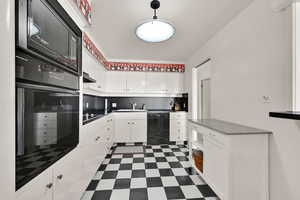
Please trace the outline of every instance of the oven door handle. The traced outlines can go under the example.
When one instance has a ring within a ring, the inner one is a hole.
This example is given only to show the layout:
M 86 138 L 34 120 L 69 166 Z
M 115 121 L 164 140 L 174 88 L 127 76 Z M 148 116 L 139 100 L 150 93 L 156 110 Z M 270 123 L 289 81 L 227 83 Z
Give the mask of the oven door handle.
M 22 88 L 32 89 L 41 90 L 56 92 L 68 93 L 71 94 L 75 95 L 79 95 L 79 92 L 77 91 L 61 88 L 54 87 L 41 85 L 30 84 L 17 82 L 17 87 Z

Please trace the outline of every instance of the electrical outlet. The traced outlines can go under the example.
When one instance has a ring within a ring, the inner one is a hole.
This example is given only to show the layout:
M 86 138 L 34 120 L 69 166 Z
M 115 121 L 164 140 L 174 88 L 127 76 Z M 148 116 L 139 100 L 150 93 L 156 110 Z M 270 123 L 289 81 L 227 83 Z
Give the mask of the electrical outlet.
M 270 96 L 264 96 L 262 97 L 263 99 L 263 103 L 268 104 L 272 103 L 272 100 Z
M 112 103 L 112 107 L 115 108 L 117 107 L 117 103 Z

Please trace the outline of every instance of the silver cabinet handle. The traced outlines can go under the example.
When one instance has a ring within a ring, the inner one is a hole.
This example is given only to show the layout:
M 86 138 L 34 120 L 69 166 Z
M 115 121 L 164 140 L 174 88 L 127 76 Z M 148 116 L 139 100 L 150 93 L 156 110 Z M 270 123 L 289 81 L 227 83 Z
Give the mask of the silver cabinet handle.
M 53 187 L 53 183 L 50 183 L 45 186 L 49 189 L 51 189 Z
M 97 141 L 102 137 L 97 136 L 99 137 L 96 137 L 95 141 Z
M 58 174 L 57 179 L 62 180 L 63 179 L 63 175 L 61 175 L 63 174 L 59 175 Z

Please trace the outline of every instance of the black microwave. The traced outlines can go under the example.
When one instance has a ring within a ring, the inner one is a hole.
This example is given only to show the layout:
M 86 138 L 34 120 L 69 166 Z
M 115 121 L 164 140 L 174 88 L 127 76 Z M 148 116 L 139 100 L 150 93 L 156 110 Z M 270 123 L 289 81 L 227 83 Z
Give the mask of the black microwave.
M 17 47 L 30 53 L 41 57 L 54 64 L 76 74 L 81 75 L 82 61 L 82 33 L 80 29 L 63 8 L 56 0 L 16 0 L 17 25 L 16 30 L 17 31 L 16 40 Z

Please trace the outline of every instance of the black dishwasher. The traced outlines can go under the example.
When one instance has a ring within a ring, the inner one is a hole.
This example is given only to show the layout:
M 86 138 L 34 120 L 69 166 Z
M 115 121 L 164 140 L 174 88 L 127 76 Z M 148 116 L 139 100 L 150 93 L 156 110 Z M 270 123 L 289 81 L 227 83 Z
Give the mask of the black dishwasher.
M 170 126 L 169 115 L 170 117 L 169 111 L 148 111 L 148 116 L 147 134 L 147 138 L 148 144 L 153 145 L 168 144 L 169 142 L 169 130 Z

